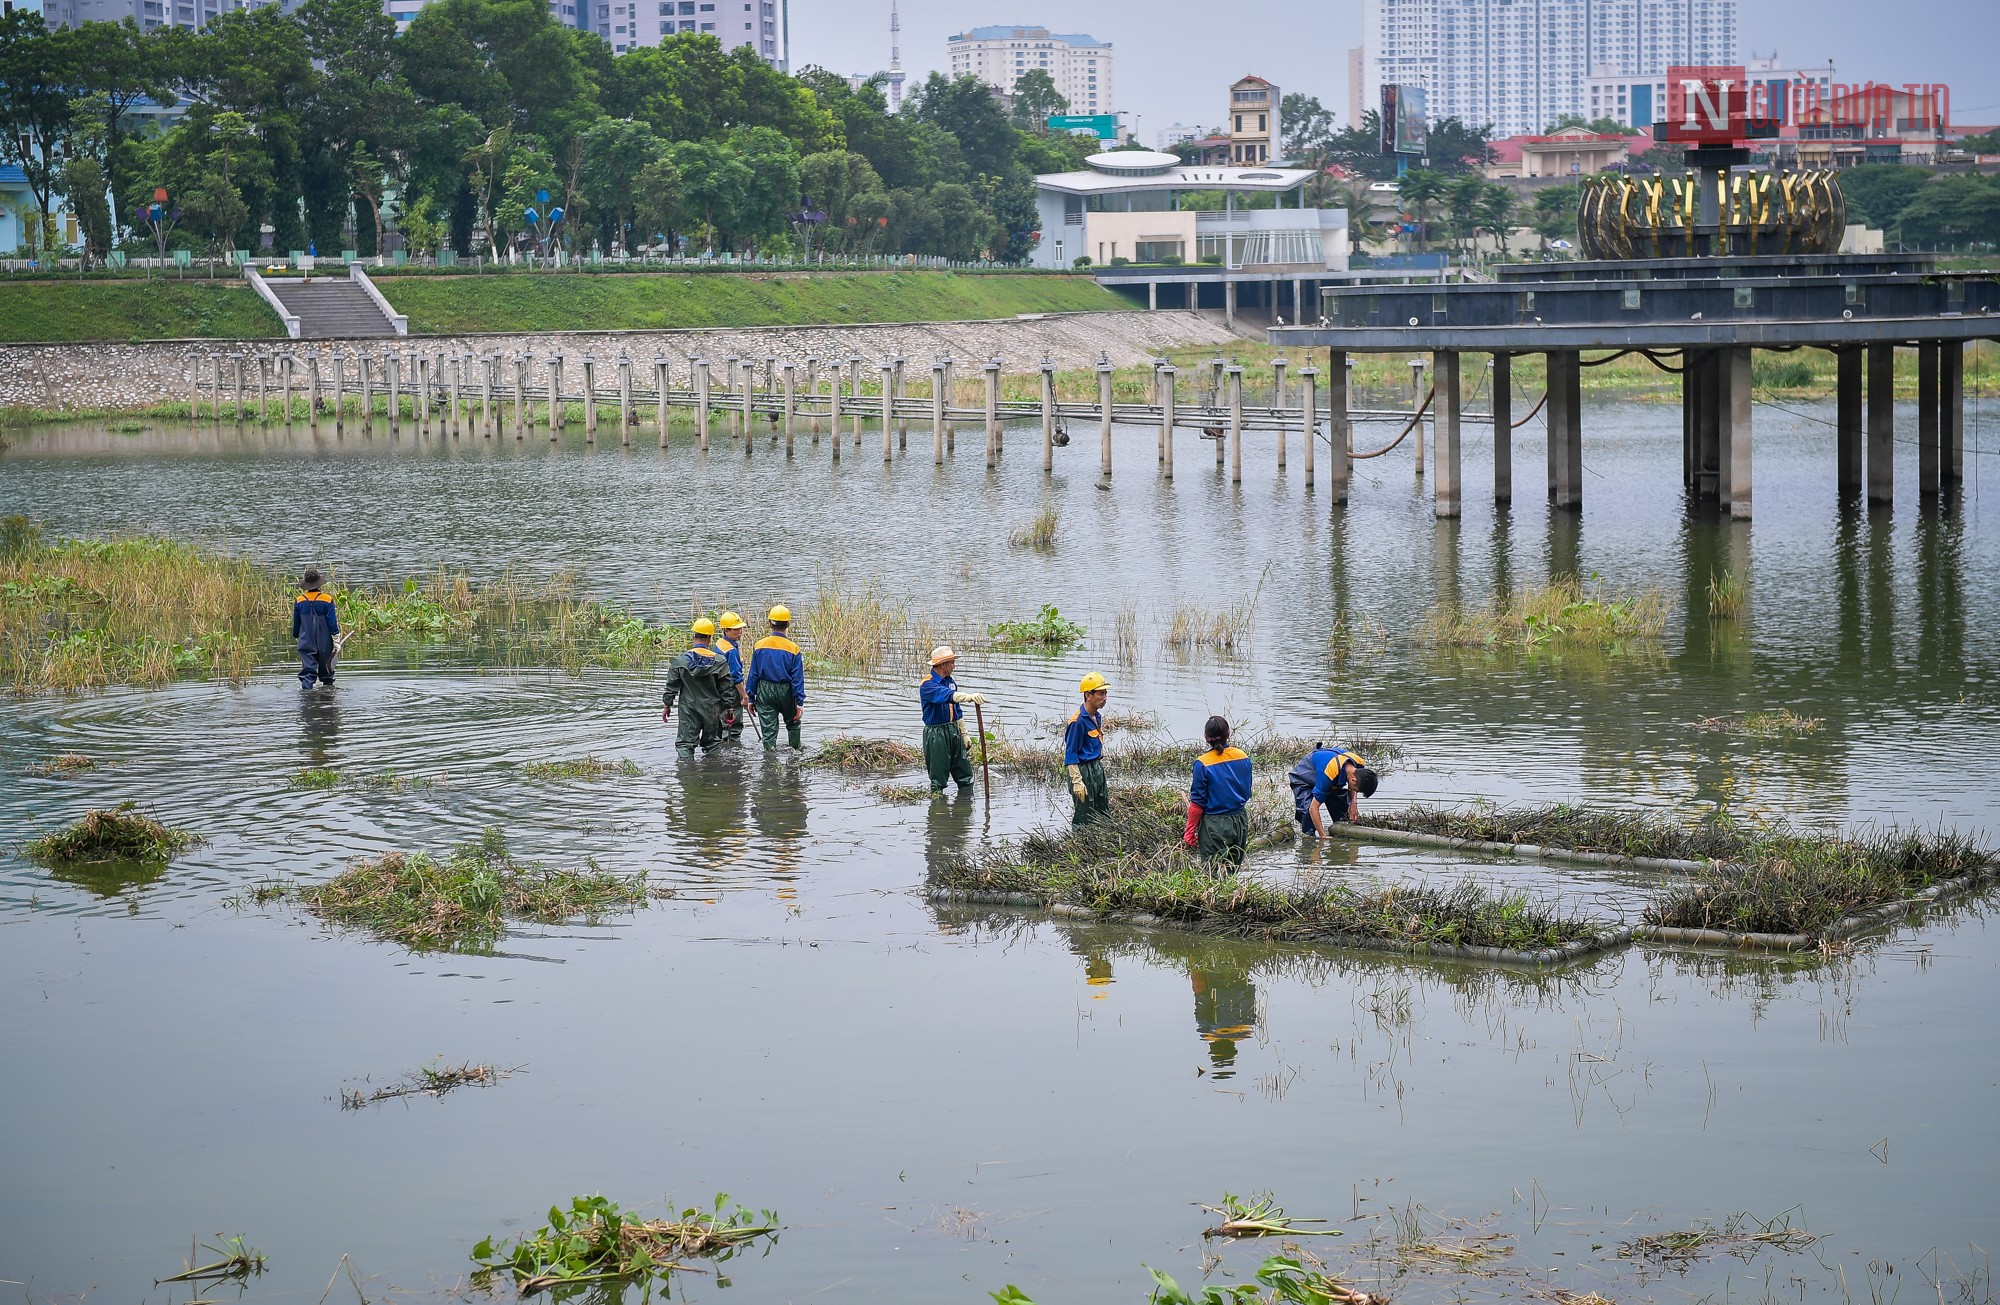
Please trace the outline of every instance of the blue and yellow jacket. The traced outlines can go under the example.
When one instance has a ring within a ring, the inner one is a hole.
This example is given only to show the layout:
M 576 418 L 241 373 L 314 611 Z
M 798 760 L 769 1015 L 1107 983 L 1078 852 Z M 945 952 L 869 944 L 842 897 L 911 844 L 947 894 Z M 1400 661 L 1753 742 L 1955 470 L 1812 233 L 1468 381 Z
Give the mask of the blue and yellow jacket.
M 1357 753 L 1350 749 L 1316 750 L 1309 760 L 1314 765 L 1313 797 L 1323 805 L 1338 811 L 1344 820 L 1349 795 L 1347 782 L 1344 775 L 1344 765 L 1350 762 L 1357 766 L 1366 766 L 1366 761 Z
M 926 727 L 949 725 L 963 717 L 962 709 L 952 700 L 956 691 L 955 678 L 941 677 L 933 673 L 920 686 L 919 691 L 923 723 Z
M 302 592 L 295 602 L 292 620 L 292 633 L 300 650 L 316 652 L 322 656 L 330 656 L 333 651 L 333 641 L 339 630 L 336 608 L 332 595 L 316 590 Z
M 1209 815 L 1226 814 L 1242 810 L 1246 806 L 1252 792 L 1252 766 L 1248 754 L 1233 746 L 1205 752 L 1194 761 L 1189 801 Z
M 1092 713 L 1080 708 L 1070 719 L 1066 726 L 1064 766 L 1076 765 L 1100 760 L 1103 752 L 1101 713 Z
M 723 656 L 729 668 L 732 682 L 739 685 L 744 682 L 745 674 L 741 657 L 736 644 L 726 638 L 717 637 L 713 645 L 714 649 Z
M 801 651 L 797 645 L 783 635 L 771 634 L 754 644 L 745 683 L 746 691 L 754 701 L 761 682 L 787 683 L 790 687 L 794 705 L 802 708 L 806 701 L 805 679 Z

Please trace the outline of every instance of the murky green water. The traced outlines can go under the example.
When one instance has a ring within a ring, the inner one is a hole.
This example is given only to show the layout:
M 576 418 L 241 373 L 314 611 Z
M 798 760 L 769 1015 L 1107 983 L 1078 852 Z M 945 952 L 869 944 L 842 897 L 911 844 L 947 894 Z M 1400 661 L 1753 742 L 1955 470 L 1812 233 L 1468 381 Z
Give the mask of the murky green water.
M 1198 1279 L 1202 1201 L 1270 1187 L 1294 1213 L 1341 1220 L 1329 1257 L 1373 1275 L 1398 1212 L 1423 1207 L 1426 1235 L 1510 1234 L 1494 1278 L 1420 1269 L 1386 1283 L 1396 1300 L 1598 1292 L 1612 1298 L 1987 1302 L 2000 1205 L 1995 925 L 1977 902 L 1899 931 L 1857 957 L 1775 963 L 1637 949 L 1546 979 L 1367 955 L 1237 945 L 926 906 L 915 893 L 927 858 L 1051 819 L 1050 793 L 1003 781 L 991 801 L 910 805 L 754 751 L 677 764 L 648 678 L 352 666 L 331 701 L 303 701 L 283 668 L 238 690 L 201 685 L 0 703 L 0 1271 L 34 1299 L 187 1300 L 151 1280 L 179 1268 L 191 1236 L 242 1232 L 272 1260 L 249 1297 L 315 1301 L 344 1253 L 381 1294 L 450 1290 L 473 1243 L 589 1190 L 632 1203 L 726 1191 L 784 1216 L 776 1248 L 728 1267 L 744 1300 L 976 1301 L 1010 1280 L 1046 1302 L 1144 1300 L 1143 1262 Z M 1856 825 L 1883 820 L 2000 829 L 2000 533 L 1974 482 L 1951 514 L 1919 513 L 1910 446 L 1895 512 L 1845 519 L 1833 510 L 1830 411 L 1759 409 L 1755 525 L 1688 521 L 1678 495 L 1678 413 L 1614 405 L 1587 416 L 1585 512 L 1551 522 L 1539 498 L 1539 432 L 1516 441 L 1523 498 L 1498 519 L 1480 494 L 1487 449 L 1472 440 L 1466 519 L 1438 526 L 1400 454 L 1363 468 L 1343 517 L 1254 447 L 1237 488 L 1188 440 L 1171 486 L 1154 477 L 1152 431 L 1120 432 L 1115 489 L 1097 489 L 1094 440 L 1078 440 L 1045 483 L 1033 433 L 1019 431 L 991 477 L 969 437 L 941 470 L 914 429 L 911 457 L 885 469 L 872 431 L 860 456 L 643 448 L 250 432 L 29 432 L 0 457 L 0 513 L 31 512 L 58 534 L 160 529 L 286 564 L 320 561 L 375 579 L 447 561 L 476 573 L 578 569 L 590 592 L 666 616 L 705 596 L 808 602 L 818 575 L 873 578 L 951 631 L 1054 603 L 1092 629 L 1092 647 L 1059 659 L 969 657 L 960 670 L 1009 729 L 1056 719 L 1084 668 L 1112 674 L 1115 709 L 1149 712 L 1184 737 L 1212 710 L 1254 727 L 1391 737 L 1409 754 L 1383 798 L 1605 801 Z M 678 894 L 629 920 L 516 933 L 494 957 L 413 956 L 241 898 L 264 878 L 324 878 L 357 852 L 447 844 L 498 823 L 526 856 L 648 871 Z M 1399 639 L 1440 594 L 1471 600 L 1569 568 L 1668 590 L 1678 609 L 1659 650 L 1618 656 L 1437 657 Z M 212 839 L 149 883 L 62 882 L 14 853 L 24 835 L 127 796 Z M 1826 1241 L 1645 1276 L 1611 1257 L 1625 1239 L 1742 1211 L 1800 1221 Z M 915 733 L 911 675 L 813 685 L 808 735 Z M 522 1067 L 498 1086 L 342 1113 L 338 1092 L 443 1057 Z M 1174 606 L 1235 604 L 1262 584 L 1250 656 L 1182 658 L 1157 646 Z M 1634 914 L 1647 888 L 1611 874 L 1473 866 L 1604 917 Z M 1701 728 L 1704 720 L 1783 706 L 1826 720 L 1812 737 L 1763 741 Z M 645 773 L 587 784 L 526 781 L 515 766 L 586 753 L 637 760 Z M 1345 874 L 1455 878 L 1468 867 L 1403 851 L 1333 852 Z M 428 778 L 428 786 L 292 791 L 286 777 L 303 765 Z M 1713 570 L 1750 570 L 1748 617 L 1712 629 L 1699 598 Z M 1335 659 L 1325 639 L 1336 610 L 1390 635 L 1387 647 Z M 1006 535 L 1053 499 L 1064 533 L 1047 555 L 1010 546 Z M 27 762 L 72 749 L 116 764 L 67 781 L 27 778 Z M 1122 664 L 1109 635 L 1129 606 L 1142 646 Z M 1260 872 L 1299 873 L 1299 854 L 1279 852 Z M 2000 414 L 1968 415 L 1970 443 Z M 1225 1253 L 1242 1275 L 1258 1247 Z

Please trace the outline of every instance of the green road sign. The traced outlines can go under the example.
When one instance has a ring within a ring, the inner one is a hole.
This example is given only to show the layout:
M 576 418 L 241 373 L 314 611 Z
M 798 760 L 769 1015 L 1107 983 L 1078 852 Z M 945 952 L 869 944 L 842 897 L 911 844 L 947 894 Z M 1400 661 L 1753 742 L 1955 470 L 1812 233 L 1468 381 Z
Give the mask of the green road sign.
M 1116 140 L 1118 135 L 1118 126 L 1116 114 L 1098 114 L 1094 115 L 1052 115 L 1047 118 L 1047 125 L 1052 131 L 1071 132 L 1090 132 L 1107 141 Z

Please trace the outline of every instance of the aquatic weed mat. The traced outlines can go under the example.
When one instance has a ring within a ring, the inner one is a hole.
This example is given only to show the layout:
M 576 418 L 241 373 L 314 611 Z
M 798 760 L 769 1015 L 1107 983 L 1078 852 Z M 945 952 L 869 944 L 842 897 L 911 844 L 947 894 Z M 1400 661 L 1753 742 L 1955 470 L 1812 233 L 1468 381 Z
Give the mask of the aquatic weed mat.
M 1569 804 L 1512 808 L 1419 806 L 1367 818 L 1359 826 L 1335 827 L 1342 837 L 1437 846 L 1509 856 L 1626 865 L 1663 870 L 1676 876 L 1643 912 L 1637 935 L 1659 941 L 1790 948 L 1811 947 L 1885 923 L 1929 902 L 1973 890 L 2000 872 L 2000 858 L 1973 836 L 1951 830 L 1882 829 L 1842 835 L 1801 830 L 1787 824 L 1712 820 L 1689 824 L 1651 813 L 1620 811 Z
M 1102 759 L 1108 776 L 1115 779 L 1146 780 L 1188 776 L 1195 759 L 1208 749 L 1206 743 L 1169 738 L 1143 728 L 1107 731 L 1114 738 L 1105 748 Z M 903 739 L 842 736 L 829 740 L 809 759 L 810 766 L 854 776 L 889 776 L 923 767 L 921 747 Z M 984 759 L 995 769 L 1067 786 L 1061 744 L 1038 743 L 991 729 L 984 741 Z M 1254 767 L 1263 772 L 1282 774 L 1324 744 L 1304 737 L 1278 735 L 1248 735 L 1232 741 L 1250 757 Z M 1381 773 L 1388 773 L 1403 750 L 1387 740 L 1367 739 L 1351 744 Z M 982 742 L 975 735 L 971 756 L 976 765 L 982 760 Z
M 171 828 L 140 811 L 136 802 L 127 801 L 110 810 L 93 809 L 68 827 L 29 841 L 23 850 L 31 858 L 51 866 L 70 866 L 125 862 L 165 865 L 178 853 L 201 843 L 204 839 L 188 831 Z
M 1111 818 L 1079 827 L 1042 829 L 967 857 L 934 864 L 927 876 L 927 895 L 934 901 L 977 902 L 1250 939 L 1362 946 L 1472 959 L 1544 964 L 1568 961 L 1624 942 L 1630 933 L 1549 909 L 1518 893 L 1497 894 L 1470 879 L 1448 887 L 1361 888 L 1327 876 L 1281 885 L 1231 873 L 1196 859 L 1181 842 L 1186 799 L 1174 788 L 1140 787 L 1113 791 Z M 1249 807 L 1253 848 L 1291 839 L 1290 803 L 1267 786 Z

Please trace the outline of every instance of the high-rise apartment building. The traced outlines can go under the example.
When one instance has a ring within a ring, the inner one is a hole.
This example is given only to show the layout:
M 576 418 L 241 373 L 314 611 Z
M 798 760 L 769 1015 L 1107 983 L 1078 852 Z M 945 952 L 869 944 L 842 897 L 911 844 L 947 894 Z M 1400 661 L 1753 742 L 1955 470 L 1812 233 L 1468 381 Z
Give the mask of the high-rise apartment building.
M 788 0 L 576 0 L 588 7 L 586 26 L 610 44 L 615 54 L 658 43 L 674 35 L 703 34 L 714 36 L 728 50 L 747 45 L 778 70 L 789 71 L 788 26 Z
M 171 26 L 190 31 L 196 30 L 223 13 L 259 7 L 263 3 L 280 2 L 287 13 L 296 8 L 297 0 L 44 0 L 39 4 L 24 7 L 16 0 L 16 7 L 40 8 L 50 26 L 76 26 L 88 21 L 118 22 L 131 17 L 143 32 Z
M 948 70 L 951 77 L 971 75 L 1010 95 L 1020 77 L 1034 69 L 1048 74 L 1074 114 L 1101 114 L 1115 112 L 1112 44 L 1086 35 L 1054 33 L 1042 26 L 992 26 L 971 29 L 948 39 Z
M 1537 132 L 1566 113 L 1590 117 L 1588 91 L 1592 77 L 1641 79 L 1662 76 L 1670 65 L 1738 63 L 1738 0 L 1367 0 L 1367 86 L 1370 103 L 1383 83 L 1426 87 L 1430 120 L 1456 117 L 1470 126 L 1491 125 L 1499 136 Z

